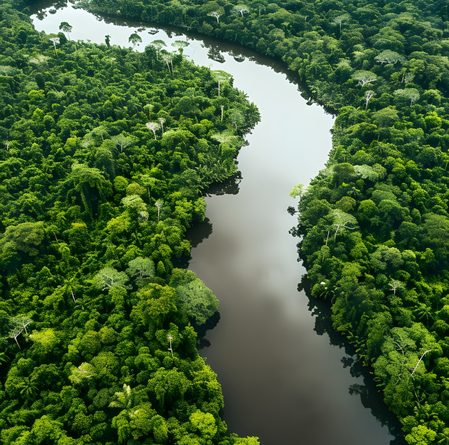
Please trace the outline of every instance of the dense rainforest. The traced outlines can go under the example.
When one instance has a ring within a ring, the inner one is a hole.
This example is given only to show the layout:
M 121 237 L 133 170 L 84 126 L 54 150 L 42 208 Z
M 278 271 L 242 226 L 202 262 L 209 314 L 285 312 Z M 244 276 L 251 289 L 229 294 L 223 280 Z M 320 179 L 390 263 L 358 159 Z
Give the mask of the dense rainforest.
M 299 253 L 308 270 L 308 280 L 312 295 L 327 300 L 332 307 L 332 324 L 355 346 L 359 359 L 369 366 L 389 408 L 401 421 L 406 441 L 409 445 L 449 444 L 449 209 L 448 205 L 449 123 L 449 13 L 447 0 L 424 1 L 348 0 L 213 1 L 177 0 L 81 0 L 81 4 L 96 13 L 176 26 L 236 42 L 283 61 L 296 75 L 306 94 L 337 115 L 333 136 L 333 146 L 327 166 L 306 189 L 299 187 L 294 192 L 300 198 L 298 227 L 292 231 L 300 236 Z
M 149 47 L 142 54 L 124 48 L 70 41 L 70 24 L 60 24 L 65 33 L 49 36 L 35 31 L 28 16 L 17 9 L 18 1 L 3 0 L 0 5 L 0 216 L 0 443 L 5 444 L 192 444 L 255 445 L 259 440 L 230 435 L 220 416 L 224 400 L 215 374 L 197 352 L 197 329 L 218 310 L 218 300 L 194 273 L 184 268 L 191 250 L 185 231 L 205 215 L 204 189 L 236 173 L 234 157 L 244 142 L 243 135 L 258 121 L 258 111 L 226 78 L 217 89 L 216 73 L 192 65 L 183 58 L 182 49 L 172 54 Z

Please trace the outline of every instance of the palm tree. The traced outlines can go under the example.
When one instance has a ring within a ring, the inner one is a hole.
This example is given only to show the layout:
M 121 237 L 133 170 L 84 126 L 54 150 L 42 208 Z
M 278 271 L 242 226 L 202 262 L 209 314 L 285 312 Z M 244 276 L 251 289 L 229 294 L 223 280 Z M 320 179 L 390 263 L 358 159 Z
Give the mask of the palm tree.
M 0 364 L 5 363 L 8 361 L 8 357 L 7 357 L 5 352 L 0 352 Z
M 425 322 L 430 322 L 434 320 L 434 311 L 433 311 L 431 306 L 429 306 L 423 303 L 422 303 L 413 311 L 419 320 L 423 320 Z
M 19 386 L 21 395 L 25 396 L 25 398 L 30 399 L 34 398 L 34 397 L 38 390 L 38 388 L 35 382 L 30 377 L 26 377 L 24 378 L 23 378 Z

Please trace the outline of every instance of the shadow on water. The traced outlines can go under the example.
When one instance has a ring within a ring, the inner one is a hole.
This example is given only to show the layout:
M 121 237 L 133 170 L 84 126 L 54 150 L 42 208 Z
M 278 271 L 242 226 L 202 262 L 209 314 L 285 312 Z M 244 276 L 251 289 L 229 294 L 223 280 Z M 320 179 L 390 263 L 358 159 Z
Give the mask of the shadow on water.
M 206 196 L 221 195 L 237 195 L 239 192 L 239 186 L 242 179 L 242 175 L 240 171 L 238 171 L 232 176 L 228 179 L 222 182 L 213 184 L 206 190 Z
M 348 391 L 350 395 L 359 396 L 363 406 L 371 411 L 372 414 L 383 426 L 384 424 L 395 438 L 391 440 L 389 445 L 407 445 L 402 436 L 400 423 L 398 421 L 388 409 L 383 400 L 381 392 L 376 387 L 372 374 L 370 374 L 368 368 L 362 365 L 358 359 L 354 349 L 343 336 L 338 333 L 332 326 L 331 317 L 331 310 L 329 305 L 326 301 L 320 300 L 311 296 L 309 283 L 306 274 L 298 285 L 298 291 L 304 291 L 308 300 L 308 309 L 315 318 L 315 323 L 314 330 L 319 336 L 327 335 L 331 345 L 335 345 L 344 351 L 345 356 L 340 359 L 344 368 L 348 368 L 352 377 L 363 379 L 363 384 L 353 384 L 348 387 Z
M 207 331 L 214 329 L 219 322 L 221 317 L 220 312 L 217 311 L 214 315 L 207 320 L 205 324 L 201 326 L 196 328 L 198 334 L 199 342 L 199 349 L 203 349 L 211 346 L 211 342 L 205 337 Z
M 188 231 L 187 236 L 191 244 L 192 248 L 196 247 L 211 235 L 213 230 L 213 227 L 208 217 L 206 217 L 204 221 L 196 223 L 193 228 Z

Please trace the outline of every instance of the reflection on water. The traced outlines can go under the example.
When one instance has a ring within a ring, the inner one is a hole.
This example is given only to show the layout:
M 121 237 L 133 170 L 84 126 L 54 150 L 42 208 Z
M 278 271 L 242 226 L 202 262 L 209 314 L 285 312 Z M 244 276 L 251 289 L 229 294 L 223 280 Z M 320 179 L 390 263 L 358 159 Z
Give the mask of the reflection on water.
M 212 225 L 209 218 L 205 218 L 205 220 L 201 222 L 196 223 L 193 229 L 189 230 L 188 234 L 188 238 L 190 241 L 192 248 L 195 248 L 212 234 Z
M 240 171 L 237 171 L 233 176 L 226 180 L 221 183 L 214 184 L 210 186 L 206 192 L 207 196 L 216 195 L 231 195 L 229 194 L 235 195 L 239 193 L 239 185 L 242 179 L 242 175 Z

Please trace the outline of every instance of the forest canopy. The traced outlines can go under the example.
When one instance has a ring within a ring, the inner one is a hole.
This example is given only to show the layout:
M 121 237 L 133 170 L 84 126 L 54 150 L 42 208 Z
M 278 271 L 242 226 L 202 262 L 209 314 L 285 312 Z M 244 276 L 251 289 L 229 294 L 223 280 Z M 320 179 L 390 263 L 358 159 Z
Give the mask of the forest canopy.
M 184 269 L 191 250 L 186 230 L 205 216 L 204 191 L 213 183 L 232 177 L 236 173 L 235 156 L 244 142 L 243 137 L 259 119 L 257 109 L 228 81 L 217 94 L 217 83 L 212 72 L 188 63 L 179 51 L 171 57 L 169 66 L 154 47 L 147 47 L 143 54 L 115 46 L 70 41 L 70 24 L 63 24 L 58 36 L 35 32 L 28 16 L 16 9 L 17 2 L 6 0 L 0 4 L 0 182 L 0 442 L 4 444 L 166 444 L 258 444 L 257 438 L 239 438 L 230 434 L 220 416 L 224 401 L 216 375 L 197 352 L 197 329 L 218 310 L 218 299 L 194 273 Z M 242 116 L 237 126 L 232 115 L 238 112 Z

